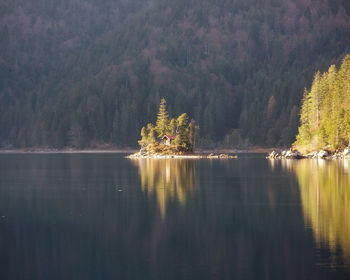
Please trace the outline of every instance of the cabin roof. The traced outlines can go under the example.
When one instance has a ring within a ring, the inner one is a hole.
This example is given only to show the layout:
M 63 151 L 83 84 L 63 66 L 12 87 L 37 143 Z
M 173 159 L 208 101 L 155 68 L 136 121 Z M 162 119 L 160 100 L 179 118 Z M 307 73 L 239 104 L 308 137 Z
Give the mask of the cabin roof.
M 164 135 L 162 138 L 163 141 L 166 137 L 167 138 L 171 140 L 174 140 L 175 138 L 175 136 L 173 135 Z

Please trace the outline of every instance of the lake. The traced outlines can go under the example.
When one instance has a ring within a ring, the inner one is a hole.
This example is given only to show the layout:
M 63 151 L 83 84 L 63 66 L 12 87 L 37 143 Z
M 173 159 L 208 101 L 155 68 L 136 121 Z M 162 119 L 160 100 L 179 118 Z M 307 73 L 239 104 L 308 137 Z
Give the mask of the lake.
M 300 160 L 271 161 L 257 154 L 240 155 L 238 159 L 220 160 L 199 159 L 195 160 L 161 159 L 147 159 L 135 160 L 125 159 L 123 154 L 0 154 L 0 279 L 222 279 L 350 279 L 350 161 Z

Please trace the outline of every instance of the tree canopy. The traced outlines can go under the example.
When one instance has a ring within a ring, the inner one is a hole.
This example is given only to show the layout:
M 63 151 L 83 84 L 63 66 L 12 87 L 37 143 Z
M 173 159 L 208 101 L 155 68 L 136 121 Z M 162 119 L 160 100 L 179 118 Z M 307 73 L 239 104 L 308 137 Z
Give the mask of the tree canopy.
M 166 102 L 165 98 L 162 98 L 160 104 L 155 127 L 151 122 L 146 126 L 142 127 L 141 132 L 141 139 L 139 143 L 142 148 L 153 149 L 156 145 L 157 150 L 161 152 L 192 152 L 195 144 L 196 135 L 199 128 L 193 119 L 189 122 L 189 118 L 187 113 L 182 113 L 177 119 L 173 118 L 169 121 L 169 115 L 166 108 Z M 164 137 L 170 140 L 165 144 Z M 155 133 L 157 133 L 157 137 L 155 137 Z
M 318 71 L 315 75 L 310 91 L 305 89 L 302 101 L 302 107 L 301 107 L 299 132 L 294 147 L 304 151 L 312 151 L 322 148 L 326 148 L 333 151 L 347 147 L 350 143 L 350 54 L 345 56 L 339 69 L 334 65 L 330 66 L 327 72 L 323 73 Z

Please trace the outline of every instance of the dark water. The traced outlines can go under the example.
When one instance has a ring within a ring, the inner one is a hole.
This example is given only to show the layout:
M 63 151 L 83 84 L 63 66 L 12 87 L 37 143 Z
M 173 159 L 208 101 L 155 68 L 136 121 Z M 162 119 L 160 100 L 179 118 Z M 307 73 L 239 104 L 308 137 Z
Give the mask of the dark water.
M 347 161 L 269 161 L 260 156 L 248 155 L 232 160 L 129 160 L 115 154 L 1 154 L 0 159 L 0 279 L 220 279 L 350 279 L 350 174 Z

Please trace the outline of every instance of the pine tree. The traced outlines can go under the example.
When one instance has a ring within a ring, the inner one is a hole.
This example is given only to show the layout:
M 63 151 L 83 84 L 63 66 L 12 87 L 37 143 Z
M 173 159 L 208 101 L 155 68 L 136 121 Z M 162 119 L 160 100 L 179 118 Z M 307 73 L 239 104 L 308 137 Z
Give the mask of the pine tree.
M 175 135 L 176 133 L 177 123 L 176 119 L 172 118 L 170 122 L 168 127 L 167 134 L 171 135 Z
M 335 65 L 329 67 L 328 72 L 323 75 L 323 79 L 325 84 L 325 96 L 324 101 L 322 107 L 322 121 L 321 125 L 324 132 L 324 136 L 326 144 L 329 145 L 331 141 L 334 129 L 334 123 L 332 119 L 334 108 L 334 96 L 336 92 L 336 87 L 337 71 Z
M 314 128 L 316 131 L 319 127 L 320 123 L 320 110 L 322 99 L 320 91 L 320 85 L 321 75 L 319 71 L 316 72 L 310 93 L 310 98 L 311 106 L 313 109 L 312 115 L 313 119 Z
M 189 150 L 190 146 L 189 136 L 188 129 L 188 124 L 189 118 L 187 114 L 185 113 L 184 113 L 180 115 L 177 120 L 177 134 L 175 140 L 175 144 L 180 146 L 184 148 L 185 150 Z
M 147 135 L 148 135 L 147 139 L 148 143 L 154 143 L 156 141 L 155 134 L 155 128 L 153 124 L 149 123 L 147 126 Z
M 296 145 L 300 145 L 303 146 L 310 142 L 311 138 L 310 123 L 311 110 L 310 97 L 308 91 L 304 88 L 304 93 L 302 101 L 302 105 L 300 117 L 300 122 L 299 133 L 297 137 Z
M 195 121 L 196 120 L 192 119 L 188 127 L 188 133 L 190 145 L 190 150 L 193 150 L 195 146 L 196 142 L 196 139 L 198 135 L 199 130 L 199 126 L 197 126 Z
M 342 126 L 344 128 L 343 135 L 344 139 L 348 146 L 350 142 L 350 108 L 348 108 L 344 115 L 344 118 Z
M 148 139 L 148 133 L 146 127 L 143 126 L 141 130 L 141 141 L 146 142 Z
M 167 133 L 168 129 L 169 121 L 169 117 L 168 113 L 166 109 L 166 100 L 163 98 L 162 98 L 160 103 L 158 115 L 156 123 L 156 130 L 158 133 L 158 138 L 162 138 Z
M 141 135 L 142 139 L 146 140 L 148 136 L 147 133 L 147 129 L 143 126 L 141 130 Z

